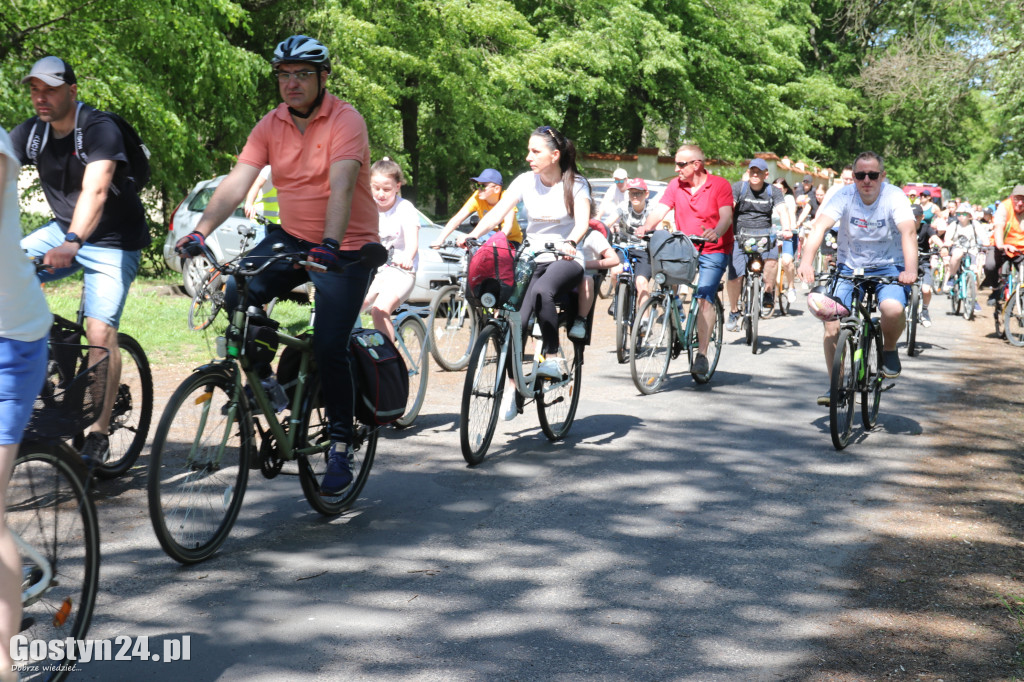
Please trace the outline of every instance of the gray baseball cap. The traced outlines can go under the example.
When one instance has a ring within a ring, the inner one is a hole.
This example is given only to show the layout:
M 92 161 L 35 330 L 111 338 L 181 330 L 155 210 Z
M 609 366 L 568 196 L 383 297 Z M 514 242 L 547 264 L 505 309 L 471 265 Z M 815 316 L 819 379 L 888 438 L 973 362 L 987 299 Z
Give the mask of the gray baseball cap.
M 1024 196 L 1024 184 L 1019 184 L 1014 187 L 1010 195 L 1011 196 Z
M 63 60 L 54 56 L 47 56 L 35 62 L 30 73 L 20 81 L 27 84 L 31 79 L 36 78 L 51 86 L 58 86 L 64 84 L 76 84 L 77 80 L 72 67 Z

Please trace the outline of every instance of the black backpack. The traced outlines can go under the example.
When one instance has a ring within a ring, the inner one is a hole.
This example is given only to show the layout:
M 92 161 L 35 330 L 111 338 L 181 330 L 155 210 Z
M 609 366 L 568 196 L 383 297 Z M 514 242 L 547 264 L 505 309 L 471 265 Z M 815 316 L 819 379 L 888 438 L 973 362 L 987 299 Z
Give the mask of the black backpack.
M 151 170 L 149 160 L 151 153 L 133 127 L 117 114 L 98 110 L 79 101 L 77 110 L 73 135 L 76 155 L 84 166 L 88 163 L 88 157 L 83 147 L 83 130 L 90 116 L 98 114 L 110 118 L 117 126 L 122 136 L 127 160 L 126 172 L 118 177 L 132 182 L 137 192 L 147 185 L 151 178 Z M 38 117 L 35 117 L 26 144 L 26 155 L 33 164 L 37 162 L 38 155 L 45 145 L 50 131 L 48 122 L 40 134 Z M 114 193 L 120 193 L 114 185 Z

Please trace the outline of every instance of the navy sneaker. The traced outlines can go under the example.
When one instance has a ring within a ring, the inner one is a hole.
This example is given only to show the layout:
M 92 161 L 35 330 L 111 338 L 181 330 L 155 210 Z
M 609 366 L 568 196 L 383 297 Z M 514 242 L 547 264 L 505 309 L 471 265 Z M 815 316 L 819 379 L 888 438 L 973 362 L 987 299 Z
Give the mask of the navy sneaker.
M 899 357 L 898 351 L 892 351 L 883 351 L 881 371 L 882 376 L 886 378 L 895 378 L 901 375 L 901 363 Z
M 91 432 L 86 435 L 80 454 L 86 465 L 90 470 L 105 463 L 109 454 L 109 441 L 107 435 L 96 432 Z
M 348 445 L 338 442 L 333 442 L 328 453 L 327 465 L 326 470 L 320 485 L 320 496 L 337 496 L 353 482 L 352 465 L 352 455 Z

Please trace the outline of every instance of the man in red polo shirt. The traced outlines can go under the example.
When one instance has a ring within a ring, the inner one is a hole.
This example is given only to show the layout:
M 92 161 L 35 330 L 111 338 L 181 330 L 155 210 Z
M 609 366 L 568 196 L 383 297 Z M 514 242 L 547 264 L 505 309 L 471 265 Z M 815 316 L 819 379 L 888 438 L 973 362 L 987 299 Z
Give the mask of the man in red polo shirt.
M 253 279 L 246 304 L 260 306 L 310 279 L 316 287 L 314 349 L 330 430 L 331 441 L 326 472 L 320 484 L 321 495 L 336 496 L 352 483 L 351 450 L 353 423 L 353 387 L 347 344 L 373 272 L 358 262 L 360 247 L 369 242 L 378 242 L 378 212 L 369 188 L 370 159 L 367 129 L 363 118 L 351 105 L 326 92 L 325 86 L 331 71 L 328 48 L 311 38 L 297 34 L 278 44 L 271 62 L 283 102 L 257 123 L 230 174 L 218 186 L 195 231 L 178 241 L 179 253 L 186 257 L 237 208 L 264 166 L 271 165 L 277 190 L 282 228 L 254 248 L 246 259 L 257 261 L 272 255 L 274 243 L 283 243 L 286 252 L 305 251 L 311 264 L 305 271 L 281 260 Z M 269 365 L 258 370 L 265 384 L 271 378 Z M 353 264 L 342 272 L 338 268 Z
M 696 235 L 708 240 L 700 255 L 700 271 L 696 297 L 701 300 L 697 327 L 698 333 L 698 352 L 691 369 L 694 374 L 705 375 L 710 367 L 706 356 L 711 330 L 715 322 L 715 312 L 712 302 L 716 297 L 733 248 L 732 222 L 733 218 L 733 198 L 731 185 L 726 179 L 709 173 L 704 166 L 704 155 L 699 145 L 682 145 L 675 154 L 675 164 L 678 177 L 670 182 L 658 205 L 654 207 L 644 226 L 637 230 L 638 237 L 658 227 L 670 210 L 674 210 L 676 229 L 688 235 Z

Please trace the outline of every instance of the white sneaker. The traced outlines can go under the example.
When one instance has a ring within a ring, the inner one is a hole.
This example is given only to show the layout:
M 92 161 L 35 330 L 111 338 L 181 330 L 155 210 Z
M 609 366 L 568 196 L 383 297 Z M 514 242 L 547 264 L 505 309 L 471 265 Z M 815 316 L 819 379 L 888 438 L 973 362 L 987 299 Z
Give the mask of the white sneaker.
M 506 387 L 502 402 L 502 408 L 501 412 L 503 416 L 503 421 L 511 421 L 517 417 L 519 413 L 515 400 L 516 390 L 514 387 Z
M 790 287 L 786 292 L 786 296 L 788 300 L 791 304 L 795 302 L 796 298 L 796 293 L 794 288 Z
M 536 372 L 538 377 L 554 380 L 560 380 L 569 373 L 564 358 L 556 358 L 543 361 L 538 366 Z
M 586 332 L 586 320 L 581 317 L 577 317 L 568 332 L 568 337 L 577 340 L 585 338 Z

